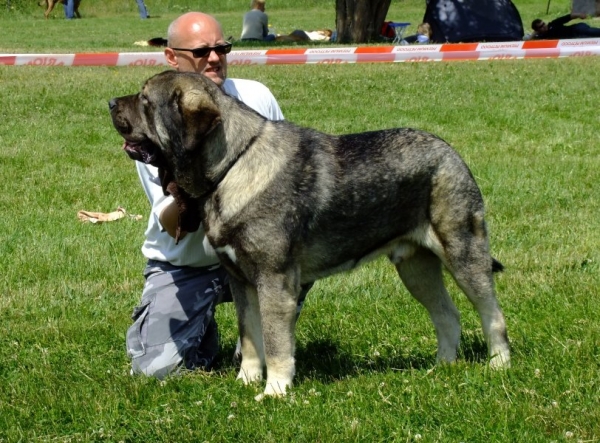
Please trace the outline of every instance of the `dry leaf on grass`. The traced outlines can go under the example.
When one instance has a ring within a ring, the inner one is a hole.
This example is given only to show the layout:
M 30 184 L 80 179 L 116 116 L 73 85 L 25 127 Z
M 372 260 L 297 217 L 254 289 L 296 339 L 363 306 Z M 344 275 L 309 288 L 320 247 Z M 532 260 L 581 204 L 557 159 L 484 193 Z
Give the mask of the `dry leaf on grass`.
M 108 222 L 118 220 L 127 216 L 136 220 L 141 220 L 143 216 L 139 215 L 127 214 L 126 210 L 122 207 L 118 207 L 117 210 L 109 213 L 95 212 L 80 210 L 78 213 L 78 217 L 82 222 L 99 223 Z

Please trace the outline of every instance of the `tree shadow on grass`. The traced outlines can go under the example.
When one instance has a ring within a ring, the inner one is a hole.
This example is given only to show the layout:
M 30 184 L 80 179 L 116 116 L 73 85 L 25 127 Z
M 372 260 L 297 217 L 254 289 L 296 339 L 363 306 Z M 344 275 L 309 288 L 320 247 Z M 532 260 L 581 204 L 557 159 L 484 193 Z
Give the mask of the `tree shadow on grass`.
M 233 46 L 233 50 L 254 50 L 277 49 L 304 48 L 332 47 L 332 43 L 325 41 L 305 41 L 299 42 L 271 41 L 267 42 L 255 41 L 243 41 L 233 38 L 232 40 Z

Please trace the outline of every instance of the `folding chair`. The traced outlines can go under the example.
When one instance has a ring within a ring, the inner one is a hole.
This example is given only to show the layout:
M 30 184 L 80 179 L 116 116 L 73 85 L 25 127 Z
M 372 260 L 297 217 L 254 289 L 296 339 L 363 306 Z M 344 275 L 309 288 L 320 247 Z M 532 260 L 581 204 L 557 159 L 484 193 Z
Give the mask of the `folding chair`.
M 390 22 L 389 24 L 394 30 L 395 36 L 392 42 L 392 43 L 396 44 L 400 44 L 401 43 L 403 39 L 403 35 L 405 31 L 410 24 L 409 22 Z

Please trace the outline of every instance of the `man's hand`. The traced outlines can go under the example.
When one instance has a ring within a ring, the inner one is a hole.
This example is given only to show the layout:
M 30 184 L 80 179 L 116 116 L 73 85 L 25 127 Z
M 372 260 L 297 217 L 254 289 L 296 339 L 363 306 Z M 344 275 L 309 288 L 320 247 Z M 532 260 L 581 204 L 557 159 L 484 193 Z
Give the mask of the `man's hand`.
M 572 13 L 571 16 L 572 19 L 578 18 L 583 20 L 589 17 L 588 16 L 586 13 Z
M 177 229 L 179 222 L 179 209 L 175 201 L 171 201 L 162 211 L 159 216 L 159 220 L 161 224 L 166 231 L 171 237 L 176 238 L 177 233 Z M 187 232 L 181 231 L 179 235 L 179 239 L 181 239 L 185 236 Z

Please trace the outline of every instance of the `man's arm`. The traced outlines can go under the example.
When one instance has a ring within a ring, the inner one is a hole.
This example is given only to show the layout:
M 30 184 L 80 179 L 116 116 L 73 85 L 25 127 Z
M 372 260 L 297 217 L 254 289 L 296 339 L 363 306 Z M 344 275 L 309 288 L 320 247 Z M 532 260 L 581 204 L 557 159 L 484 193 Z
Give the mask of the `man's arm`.
M 173 199 L 168 205 L 164 207 L 159 216 L 159 221 L 162 226 L 165 230 L 171 237 L 176 238 L 177 233 L 177 229 L 179 221 L 179 209 L 177 205 Z M 179 239 L 182 239 L 188 233 L 182 230 L 179 235 Z
M 135 162 L 137 171 L 143 188 L 151 205 L 151 213 L 150 217 L 155 219 L 160 223 L 161 229 L 165 230 L 171 237 L 175 238 L 179 214 L 177 205 L 172 196 L 165 196 L 165 195 L 158 176 L 158 172 L 155 167 L 138 162 Z M 186 234 L 182 233 L 180 239 Z
M 572 20 L 578 18 L 583 19 L 587 18 L 587 14 L 571 13 L 573 14 L 568 14 L 558 18 L 552 21 L 548 24 L 549 29 L 550 28 L 558 26 L 562 26 L 566 24 Z
M 263 14 L 262 21 L 263 34 L 263 38 L 267 36 L 269 32 L 268 31 L 268 18 L 267 14 Z

